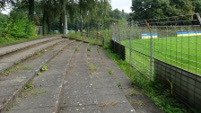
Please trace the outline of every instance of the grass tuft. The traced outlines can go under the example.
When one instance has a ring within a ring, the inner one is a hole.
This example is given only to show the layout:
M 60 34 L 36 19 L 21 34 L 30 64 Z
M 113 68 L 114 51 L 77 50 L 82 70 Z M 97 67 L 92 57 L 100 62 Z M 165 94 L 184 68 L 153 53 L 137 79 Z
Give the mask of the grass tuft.
M 97 71 L 97 69 L 94 64 L 90 63 L 88 64 L 89 70 L 91 74 Z
M 113 70 L 109 69 L 108 72 L 109 75 L 113 75 L 114 74 Z
M 21 70 L 32 70 L 33 68 L 28 66 L 24 66 L 21 64 L 17 64 L 7 69 L 3 72 L 1 73 L 6 76 L 7 76 L 16 71 Z

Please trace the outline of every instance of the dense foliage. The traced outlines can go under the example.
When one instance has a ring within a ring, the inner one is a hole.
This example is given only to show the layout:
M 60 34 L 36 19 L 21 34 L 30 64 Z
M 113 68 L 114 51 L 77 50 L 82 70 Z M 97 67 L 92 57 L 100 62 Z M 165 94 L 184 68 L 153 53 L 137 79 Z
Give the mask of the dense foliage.
M 66 25 L 67 26 L 69 27 L 66 29 L 73 30 L 79 30 L 81 31 L 89 26 L 90 29 L 98 29 L 101 25 L 105 27 L 105 23 L 107 27 L 107 29 L 110 24 L 114 22 L 118 22 L 119 20 L 126 19 L 128 18 L 128 14 L 124 13 L 124 11 L 120 11 L 117 9 L 113 11 L 110 4 L 110 0 L 16 0 L 2 0 L 4 1 L 0 2 L 1 6 L 0 9 L 1 9 L 7 4 L 13 5 L 14 9 L 12 10 L 23 10 L 27 15 L 30 21 L 34 21 L 35 25 L 39 26 L 43 26 L 43 32 L 44 34 L 55 33 L 59 33 L 57 32 L 63 33 Z
M 136 20 L 147 19 L 152 19 L 168 17 L 180 15 L 183 15 L 195 13 L 201 13 L 201 1 L 199 0 L 132 0 L 132 6 L 131 8 L 133 12 L 132 15 L 132 19 Z
M 10 16 L 8 16 L 1 14 L 0 17 L 0 38 L 6 38 L 4 39 L 13 38 L 29 38 L 33 37 L 37 35 L 36 30 L 36 29 L 35 25 L 31 22 L 29 21 L 27 16 L 23 11 L 19 10 L 13 10 L 10 14 Z

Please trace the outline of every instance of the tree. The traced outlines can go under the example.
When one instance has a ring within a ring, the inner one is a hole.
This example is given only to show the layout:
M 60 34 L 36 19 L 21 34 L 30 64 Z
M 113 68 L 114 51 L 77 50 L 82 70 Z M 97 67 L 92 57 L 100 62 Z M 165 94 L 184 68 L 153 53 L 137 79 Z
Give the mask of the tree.
M 133 12 L 133 19 L 137 20 L 148 19 L 162 18 L 172 16 L 183 15 L 188 14 L 192 14 L 193 12 L 193 8 L 192 3 L 188 0 L 154 0 L 133 0 L 132 2 L 132 6 L 131 8 Z
M 200 13 L 201 15 L 201 1 L 199 0 L 190 0 L 192 3 L 194 13 Z

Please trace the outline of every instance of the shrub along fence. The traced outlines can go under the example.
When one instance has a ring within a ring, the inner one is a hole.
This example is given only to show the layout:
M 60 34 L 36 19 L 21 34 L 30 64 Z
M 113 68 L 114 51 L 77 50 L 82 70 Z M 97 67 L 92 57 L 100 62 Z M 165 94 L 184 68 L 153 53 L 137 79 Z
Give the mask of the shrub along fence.
M 115 22 L 112 28 L 113 34 L 111 43 L 111 47 L 112 51 L 120 55 L 123 60 L 125 60 L 131 64 L 131 66 L 135 68 L 150 80 L 157 80 L 162 83 L 170 89 L 172 94 L 180 100 L 191 106 L 195 107 L 201 111 L 201 54 L 200 52 L 201 48 L 201 20 L 199 14 L 192 14 L 190 15 L 185 15 L 159 19 L 146 20 L 139 22 L 135 22 L 127 24 L 121 25 L 115 25 Z

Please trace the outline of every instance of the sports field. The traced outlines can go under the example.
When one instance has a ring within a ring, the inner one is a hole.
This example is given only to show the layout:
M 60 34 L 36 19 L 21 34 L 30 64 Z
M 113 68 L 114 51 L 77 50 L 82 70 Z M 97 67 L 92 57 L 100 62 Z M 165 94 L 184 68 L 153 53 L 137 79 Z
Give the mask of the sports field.
M 196 74 L 201 75 L 201 37 L 195 36 L 191 36 L 193 37 L 170 37 L 153 39 L 153 57 L 173 65 Z M 150 45 L 150 39 L 136 39 L 131 41 L 132 53 L 132 61 L 140 68 L 145 68 L 145 70 L 149 70 L 149 65 Z M 130 44 L 129 40 L 125 40 L 125 41 L 120 42 L 127 47 L 126 52 L 126 57 L 129 62 L 130 59 L 130 51 L 129 46 L 130 48 Z

